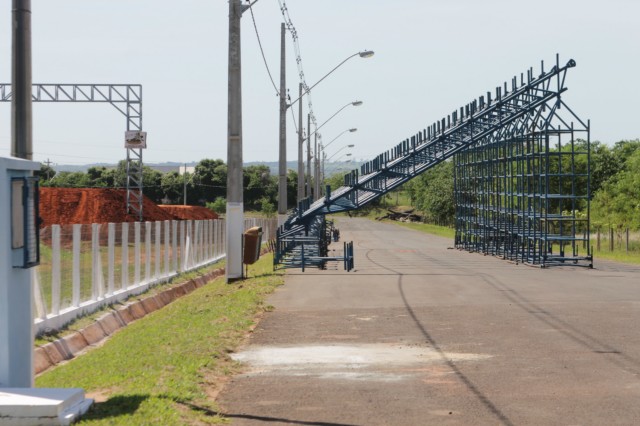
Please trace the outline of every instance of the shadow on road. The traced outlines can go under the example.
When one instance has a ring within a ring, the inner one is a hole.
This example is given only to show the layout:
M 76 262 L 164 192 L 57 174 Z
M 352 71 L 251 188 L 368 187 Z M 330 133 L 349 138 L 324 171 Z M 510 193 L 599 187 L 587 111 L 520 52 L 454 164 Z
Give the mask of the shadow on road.
M 427 341 L 440 356 L 442 359 L 454 373 L 478 399 L 502 424 L 511 426 L 513 424 L 509 418 L 479 389 L 472 382 L 458 367 L 453 361 L 446 356 L 443 350 L 420 321 L 415 312 L 410 305 L 403 288 L 403 278 L 404 274 L 386 267 L 371 259 L 369 255 L 370 251 L 367 251 L 366 256 L 368 260 L 382 268 L 394 273 L 398 276 L 398 280 L 397 285 L 404 304 L 410 316 Z

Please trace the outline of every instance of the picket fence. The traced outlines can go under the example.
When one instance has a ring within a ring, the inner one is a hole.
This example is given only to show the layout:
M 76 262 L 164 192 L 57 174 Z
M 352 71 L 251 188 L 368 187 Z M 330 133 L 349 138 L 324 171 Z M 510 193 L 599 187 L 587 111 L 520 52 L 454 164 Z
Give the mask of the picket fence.
M 58 330 L 77 317 L 95 312 L 106 305 L 120 302 L 133 295 L 140 294 L 153 286 L 168 282 L 179 274 L 211 264 L 224 258 L 226 245 L 225 224 L 223 220 L 190 220 L 186 221 L 167 221 L 76 225 L 54 225 L 40 229 L 41 263 L 33 271 L 34 303 L 34 327 L 37 335 Z M 260 225 L 263 229 L 263 241 L 267 241 L 276 235 L 277 219 L 246 218 L 245 229 Z

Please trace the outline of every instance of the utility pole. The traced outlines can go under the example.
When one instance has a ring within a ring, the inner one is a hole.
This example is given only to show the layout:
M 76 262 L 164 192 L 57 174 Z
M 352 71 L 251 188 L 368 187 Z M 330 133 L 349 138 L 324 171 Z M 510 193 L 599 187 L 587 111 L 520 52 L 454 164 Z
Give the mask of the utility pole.
M 228 129 L 227 162 L 228 169 L 227 182 L 226 231 L 226 280 L 229 282 L 243 277 L 242 254 L 242 235 L 244 231 L 243 184 L 242 130 L 242 103 L 241 80 L 241 27 L 240 23 L 243 12 L 254 5 L 257 0 L 247 6 L 243 6 L 240 0 L 229 0 L 229 46 L 228 79 Z
M 315 154 L 314 159 L 314 200 L 319 199 L 321 194 L 320 189 L 319 163 L 319 155 L 320 155 L 318 142 L 317 137 L 317 130 L 314 136 L 314 150 Z
M 51 165 L 52 163 L 48 157 L 47 160 L 45 163 L 47 166 L 47 180 L 50 180 L 50 175 Z
M 311 138 L 311 124 L 310 113 L 307 116 L 307 127 L 308 131 L 307 140 L 307 172 L 306 183 L 307 181 L 306 190 L 306 197 L 312 198 L 311 197 L 311 152 L 310 140 Z
M 280 75 L 280 98 L 279 121 L 279 175 L 278 198 L 278 215 L 286 215 L 287 207 L 287 172 L 286 137 L 286 110 L 287 112 L 286 95 L 285 42 L 285 23 L 281 23 L 281 52 Z
M 32 64 L 31 31 L 31 0 L 13 0 L 12 5 L 12 58 L 12 93 L 11 114 L 12 148 L 11 155 L 18 158 L 31 160 L 33 155 L 32 140 Z
M 302 83 L 299 83 L 299 118 L 298 147 L 298 188 L 297 201 L 300 202 L 304 197 L 304 173 L 303 150 L 303 128 L 302 103 L 303 87 Z

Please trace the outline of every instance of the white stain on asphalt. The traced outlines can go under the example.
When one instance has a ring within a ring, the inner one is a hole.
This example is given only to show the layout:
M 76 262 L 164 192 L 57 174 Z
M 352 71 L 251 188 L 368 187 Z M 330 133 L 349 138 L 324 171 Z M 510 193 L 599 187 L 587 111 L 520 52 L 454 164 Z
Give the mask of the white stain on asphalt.
M 231 355 L 234 360 L 248 364 L 251 368 L 247 375 L 264 374 L 299 376 L 311 376 L 330 379 L 393 381 L 404 379 L 413 375 L 407 373 L 407 366 L 453 362 L 477 361 L 490 358 L 488 354 L 441 352 L 428 347 L 381 344 L 363 344 L 361 345 L 316 345 L 288 347 L 258 346 L 249 347 L 247 350 Z

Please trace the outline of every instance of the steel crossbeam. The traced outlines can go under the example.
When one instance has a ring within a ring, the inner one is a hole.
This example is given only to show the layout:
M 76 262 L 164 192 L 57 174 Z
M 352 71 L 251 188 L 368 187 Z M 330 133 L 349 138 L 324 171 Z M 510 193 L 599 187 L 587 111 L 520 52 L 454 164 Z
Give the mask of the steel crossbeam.
M 32 102 L 88 102 L 109 103 L 126 117 L 126 130 L 142 130 L 142 86 L 138 84 L 51 84 L 33 83 L 32 88 Z M 127 204 L 126 208 L 142 221 L 143 217 L 143 198 L 142 173 L 143 169 L 142 148 L 132 148 L 128 147 L 126 156 L 127 168 Z M 0 83 L 0 102 L 10 102 L 12 96 L 11 83 Z
M 575 62 L 571 60 L 564 66 L 557 65 L 535 77 L 532 69 L 528 70 L 526 79 L 521 73 L 519 85 L 516 76 L 512 79 L 510 92 L 507 83 L 496 89 L 494 98 L 491 92 L 468 104 L 382 154 L 345 176 L 345 185 L 312 204 L 298 209 L 297 215 L 291 219 L 291 224 L 305 224 L 315 216 L 357 209 L 394 189 L 439 163 L 480 142 L 494 138 L 499 139 L 519 128 L 534 129 L 538 126 L 548 127 L 548 122 L 539 123 L 545 110 L 557 108 L 561 102 L 561 95 L 567 90 L 564 86 L 567 70 L 575 66 Z

